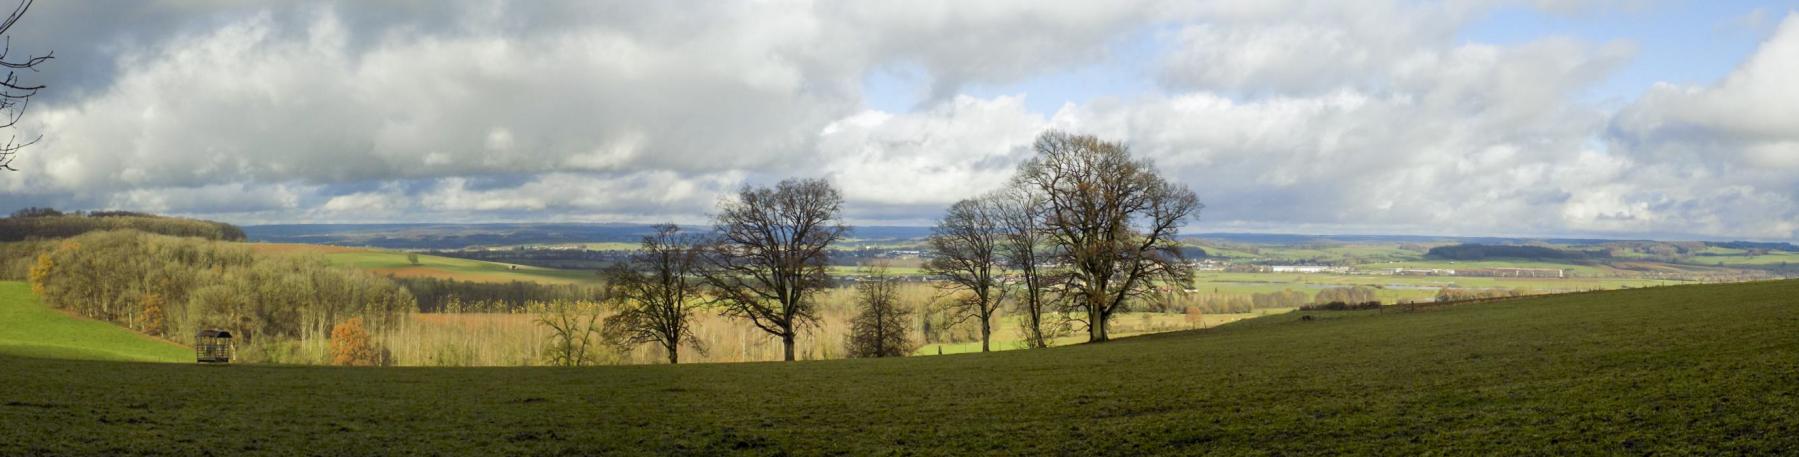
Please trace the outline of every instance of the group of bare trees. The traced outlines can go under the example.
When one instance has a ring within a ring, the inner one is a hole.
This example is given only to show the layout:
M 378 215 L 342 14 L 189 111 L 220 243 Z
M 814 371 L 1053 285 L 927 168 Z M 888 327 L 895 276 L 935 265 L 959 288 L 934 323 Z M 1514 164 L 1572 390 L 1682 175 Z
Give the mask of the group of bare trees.
M 785 361 L 795 360 L 794 343 L 804 326 L 817 322 L 816 295 L 831 285 L 826 269 L 830 247 L 850 231 L 841 219 L 842 194 L 823 179 L 790 179 L 769 187 L 744 186 L 734 198 L 721 202 L 710 236 L 687 235 L 674 225 L 659 226 L 656 233 L 645 237 L 638 252 L 612 270 L 612 284 L 621 310 L 606 321 L 607 333 L 618 344 L 629 346 L 655 341 L 666 351 L 672 364 L 676 362 L 682 345 L 704 350 L 693 336 L 691 316 L 702 302 L 712 304 L 726 316 L 743 319 L 782 341 Z
M 1182 226 L 1204 208 L 1193 191 L 1159 176 L 1150 161 L 1132 158 L 1125 144 L 1051 130 L 1039 136 L 1032 146 L 1036 155 L 1020 166 L 1008 186 L 996 192 L 955 203 L 938 223 L 929 242 L 934 256 L 925 265 L 928 272 L 943 279 L 942 288 L 963 295 L 949 304 L 980 324 L 984 351 L 990 349 L 992 318 L 1007 296 L 1014 296 L 1028 346 L 1045 347 L 1063 320 L 1084 326 L 1092 342 L 1107 341 L 1109 320 L 1131 301 L 1162 287 L 1184 286 L 1192 277 L 1175 238 Z
M 1035 157 L 1021 165 L 1005 189 L 953 204 L 935 227 L 928 242 L 932 255 L 923 266 L 952 298 L 946 301 L 953 321 L 978 323 L 984 351 L 990 350 L 994 322 L 1004 303 L 1013 302 L 1029 347 L 1044 347 L 1070 323 L 1084 325 L 1092 342 L 1108 341 L 1107 323 L 1132 300 L 1174 283 L 1184 288 L 1191 276 L 1174 236 L 1203 207 L 1191 190 L 1163 179 L 1148 161 L 1133 158 L 1124 144 L 1050 130 L 1034 141 Z M 790 179 L 769 187 L 746 186 L 719 206 L 709 236 L 684 235 L 676 225 L 660 225 L 629 260 L 611 269 L 612 287 L 622 309 L 604 323 L 610 338 L 620 345 L 659 344 L 674 364 L 683 345 L 701 350 L 689 321 L 703 301 L 716 307 L 723 315 L 742 319 L 783 342 L 785 360 L 795 360 L 794 343 L 803 327 L 817 322 L 817 295 L 831 285 L 826 269 L 830 246 L 849 233 L 841 218 L 842 195 L 823 179 Z M 912 309 L 899 305 L 893 280 L 873 271 L 856 289 L 860 309 L 847 342 L 854 354 L 874 356 L 903 355 L 911 349 L 905 335 Z

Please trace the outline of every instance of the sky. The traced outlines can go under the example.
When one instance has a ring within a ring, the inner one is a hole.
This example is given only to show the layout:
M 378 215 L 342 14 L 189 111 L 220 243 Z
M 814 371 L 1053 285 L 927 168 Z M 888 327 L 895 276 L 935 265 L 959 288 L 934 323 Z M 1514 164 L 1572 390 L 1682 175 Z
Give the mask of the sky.
M 1799 240 L 1799 3 L 1772 1 L 1577 0 L 1325 1 L 912 1 L 908 2 L 379 1 L 58 0 L 38 2 L 10 33 L 13 54 L 55 52 L 56 59 L 21 79 L 49 85 L 13 133 L 41 138 L 0 175 L 0 211 L 32 206 L 150 211 L 240 223 L 507 222 L 704 222 L 719 200 L 745 184 L 766 185 L 788 177 L 828 178 L 842 190 L 848 222 L 865 225 L 928 225 L 951 203 L 1002 187 L 1039 133 L 1054 128 L 1123 142 L 1167 178 L 1195 189 L 1207 207 L 1186 231 L 1693 239 Z

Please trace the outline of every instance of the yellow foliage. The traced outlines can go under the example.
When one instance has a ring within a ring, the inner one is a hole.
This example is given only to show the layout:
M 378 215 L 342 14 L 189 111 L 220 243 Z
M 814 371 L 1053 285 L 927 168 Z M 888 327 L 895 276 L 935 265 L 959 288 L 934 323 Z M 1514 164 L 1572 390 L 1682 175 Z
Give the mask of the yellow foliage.
M 370 334 L 365 330 L 363 317 L 355 317 L 338 324 L 333 328 L 330 340 L 330 350 L 332 357 L 332 364 L 337 365 L 360 366 L 372 366 L 378 363 L 378 354 L 374 346 Z
M 166 301 L 161 294 L 153 293 L 144 293 L 140 298 L 142 312 L 140 327 L 142 332 L 154 336 L 160 336 L 164 331 L 165 314 L 163 308 Z
M 46 288 L 46 280 L 55 267 L 54 262 L 49 254 L 40 254 L 37 258 L 35 263 L 30 267 L 28 277 L 33 293 L 41 296 L 45 294 Z

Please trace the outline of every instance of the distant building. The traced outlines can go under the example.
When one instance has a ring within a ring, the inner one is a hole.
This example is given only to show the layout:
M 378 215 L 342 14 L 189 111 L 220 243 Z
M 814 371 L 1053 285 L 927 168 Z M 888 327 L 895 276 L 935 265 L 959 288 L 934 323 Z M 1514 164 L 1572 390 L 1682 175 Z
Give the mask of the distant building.
M 1408 268 L 1396 268 L 1392 270 L 1394 275 L 1434 276 L 1452 276 L 1457 274 L 1457 270 L 1451 269 L 1430 269 Z
M 1278 265 L 1268 267 L 1268 272 L 1279 273 L 1347 273 L 1348 267 L 1337 267 L 1306 265 Z

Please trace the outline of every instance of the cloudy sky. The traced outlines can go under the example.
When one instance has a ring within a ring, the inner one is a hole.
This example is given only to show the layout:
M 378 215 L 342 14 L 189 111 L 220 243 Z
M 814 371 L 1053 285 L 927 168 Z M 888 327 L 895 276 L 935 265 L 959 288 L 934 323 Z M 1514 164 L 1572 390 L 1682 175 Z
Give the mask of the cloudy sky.
M 0 208 L 128 209 L 197 216 L 242 223 L 703 220 L 723 192 L 792 176 L 828 177 L 845 192 L 849 219 L 860 224 L 923 225 L 950 203 L 997 187 L 1028 154 L 1031 137 L 1051 127 L 1125 141 L 1166 175 L 1195 189 L 1209 208 L 1189 231 L 1642 237 L 1794 240 L 1799 233 L 1799 4 L 1775 1 L 1104 1 L 715 2 L 481 1 L 54 1 L 40 1 L 11 33 L 13 53 L 54 51 L 57 59 L 23 79 L 50 85 L 21 123 L 21 135 L 44 135 L 0 177 Z

